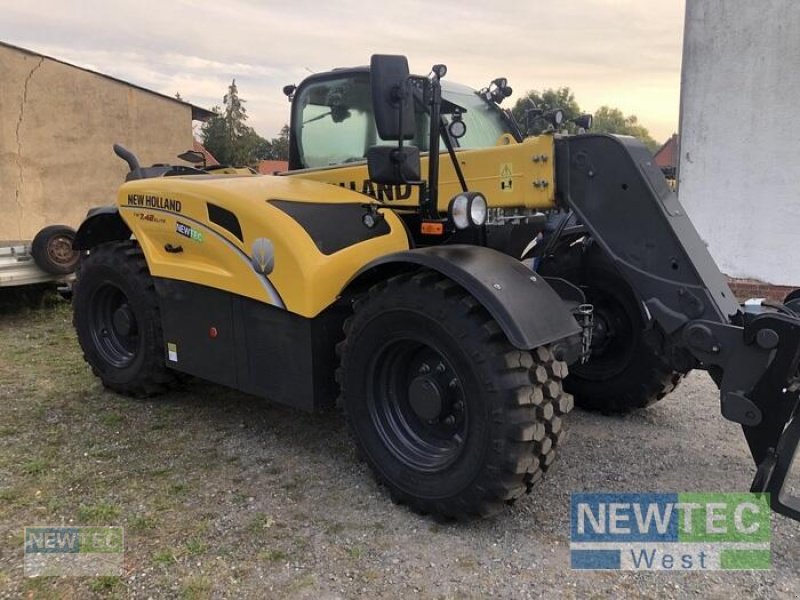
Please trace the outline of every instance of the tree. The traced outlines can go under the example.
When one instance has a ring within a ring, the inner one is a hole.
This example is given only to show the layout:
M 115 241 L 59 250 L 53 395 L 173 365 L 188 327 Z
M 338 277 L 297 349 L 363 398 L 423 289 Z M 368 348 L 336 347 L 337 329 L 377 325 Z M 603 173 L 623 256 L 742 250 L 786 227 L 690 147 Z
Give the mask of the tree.
M 638 122 L 638 118 L 634 115 L 624 115 L 620 109 L 605 106 L 601 106 L 594 114 L 594 119 L 592 131 L 599 133 L 611 133 L 634 136 L 642 141 L 648 148 L 651 152 L 655 152 L 660 145 L 651 137 L 647 128 L 642 125 Z
M 237 166 L 252 165 L 259 160 L 258 151 L 266 141 L 244 122 L 248 119 L 244 104 L 245 100 L 239 97 L 236 83 L 234 78 L 223 98 L 224 109 L 216 105 L 212 110 L 214 114 L 201 128 L 201 135 L 203 144 L 217 159 L 222 164 Z
M 557 88 L 550 88 L 540 91 L 530 91 L 523 97 L 518 99 L 511 112 L 523 131 L 526 127 L 526 111 L 534 107 L 544 111 L 559 108 L 563 110 L 566 123 L 564 128 L 570 133 L 575 133 L 576 128 L 569 120 L 583 114 L 578 103 L 569 87 L 565 86 Z M 638 138 L 653 152 L 658 149 L 659 145 L 650 135 L 646 127 L 640 124 L 636 115 L 624 115 L 621 110 L 612 107 L 602 106 L 594 113 L 592 131 L 600 133 L 610 133 L 634 136 Z M 548 128 L 548 123 L 542 119 L 536 119 L 527 133 L 532 136 L 541 133 Z
M 530 91 L 523 97 L 518 99 L 512 110 L 513 116 L 522 129 L 526 130 L 526 111 L 536 108 L 546 112 L 553 109 L 560 108 L 564 113 L 565 120 L 573 119 L 581 114 L 580 108 L 570 88 L 565 86 L 554 89 L 550 88 L 540 91 Z M 542 119 L 536 119 L 531 122 L 530 131 L 526 132 L 531 135 L 539 134 L 548 128 L 548 122 Z M 574 134 L 574 127 L 573 123 L 567 123 L 567 130 Z
M 281 160 L 288 161 L 289 151 L 289 126 L 285 124 L 279 133 L 278 137 L 267 140 L 262 139 L 258 147 L 257 152 L 258 158 L 264 160 Z

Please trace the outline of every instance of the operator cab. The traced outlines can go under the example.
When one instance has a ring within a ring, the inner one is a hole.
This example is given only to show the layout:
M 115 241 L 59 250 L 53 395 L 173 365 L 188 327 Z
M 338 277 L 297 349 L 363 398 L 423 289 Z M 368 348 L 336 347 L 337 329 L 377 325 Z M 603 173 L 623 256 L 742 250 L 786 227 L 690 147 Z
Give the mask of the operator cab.
M 378 134 L 374 117 L 369 68 L 341 69 L 307 78 L 297 88 L 286 86 L 293 98 L 292 103 L 289 170 L 326 168 L 365 161 L 369 148 L 382 145 L 393 146 L 395 141 L 382 139 Z M 475 149 L 495 146 L 504 133 L 520 139 L 519 133 L 512 119 L 493 102 L 487 100 L 468 86 L 442 81 L 442 103 L 441 114 L 447 126 L 454 149 Z M 430 123 L 421 91 L 414 98 L 415 124 L 413 138 L 408 142 L 423 152 L 428 152 Z M 440 151 L 445 151 L 444 142 L 440 142 Z

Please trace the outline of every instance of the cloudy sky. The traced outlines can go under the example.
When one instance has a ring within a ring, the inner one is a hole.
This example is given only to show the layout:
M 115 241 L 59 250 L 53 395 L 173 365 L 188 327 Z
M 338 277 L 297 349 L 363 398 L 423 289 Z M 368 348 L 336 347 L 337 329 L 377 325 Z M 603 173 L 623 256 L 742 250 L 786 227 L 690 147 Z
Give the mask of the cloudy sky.
M 177 91 L 188 101 L 207 108 L 220 103 L 229 83 L 235 77 L 250 116 L 250 123 L 262 136 L 273 137 L 288 119 L 288 103 L 280 90 L 286 83 L 297 83 L 308 73 L 367 63 L 372 53 L 406 53 L 413 72 L 426 73 L 434 62 L 448 65 L 448 79 L 480 88 L 498 75 L 507 77 L 516 91 L 569 85 L 583 109 L 591 112 L 605 103 L 637 116 L 659 142 L 677 130 L 684 0 L 509 0 L 491 3 L 484 0 L 340 0 L 323 2 L 319 0 L 141 0 L 134 2 L 123 0 L 0 0 L 0 40 L 118 77 L 172 96 Z

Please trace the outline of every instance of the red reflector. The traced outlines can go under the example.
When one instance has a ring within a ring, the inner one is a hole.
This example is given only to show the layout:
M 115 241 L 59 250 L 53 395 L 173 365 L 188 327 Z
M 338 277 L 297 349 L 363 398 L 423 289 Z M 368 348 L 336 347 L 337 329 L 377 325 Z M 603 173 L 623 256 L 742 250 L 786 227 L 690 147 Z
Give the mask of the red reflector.
M 217 328 L 212 326 L 209 330 L 209 337 L 213 339 L 217 337 L 218 336 L 218 332 Z
M 442 235 L 444 232 L 444 227 L 443 223 L 437 222 L 421 222 L 421 233 L 428 235 Z

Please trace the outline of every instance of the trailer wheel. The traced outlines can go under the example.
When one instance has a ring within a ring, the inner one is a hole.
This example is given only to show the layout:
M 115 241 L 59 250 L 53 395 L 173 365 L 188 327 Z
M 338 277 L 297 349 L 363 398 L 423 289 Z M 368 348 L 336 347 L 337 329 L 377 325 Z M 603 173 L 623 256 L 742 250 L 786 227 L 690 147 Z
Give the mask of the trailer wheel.
M 52 225 L 44 228 L 37 233 L 31 244 L 31 253 L 35 262 L 43 271 L 55 275 L 64 275 L 72 273 L 75 269 L 80 257 L 79 253 L 72 248 L 76 233 L 73 228 L 63 225 Z
M 73 288 L 73 322 L 85 359 L 106 387 L 122 394 L 137 396 L 150 396 L 165 391 L 175 378 L 172 372 L 165 366 L 163 337 L 158 303 L 153 282 L 141 249 L 135 241 L 128 240 L 103 244 L 93 249 L 81 262 L 77 280 Z
M 593 304 L 595 324 L 591 355 L 587 364 L 573 364 L 564 387 L 574 395 L 576 404 L 582 408 L 605 413 L 624 413 L 649 406 L 662 399 L 674 390 L 685 375 L 674 370 L 647 343 L 644 337 L 645 324 L 634 297 L 623 280 L 614 272 L 597 267 L 592 267 L 583 286 L 588 302 Z
M 345 338 L 338 347 L 342 362 L 338 373 L 347 419 L 357 445 L 379 481 L 387 487 L 393 499 L 421 513 L 461 519 L 491 514 L 529 490 L 552 463 L 564 435 L 562 418 L 572 409 L 572 398 L 562 390 L 561 380 L 566 374 L 566 365 L 556 360 L 545 346 L 531 353 L 514 348 L 485 309 L 461 287 L 433 272 L 424 270 L 398 276 L 373 286 L 367 295 L 355 302 L 354 313 L 345 323 Z

